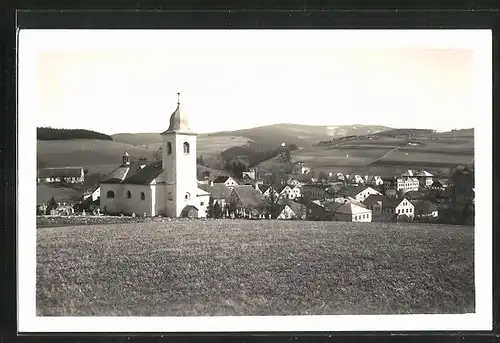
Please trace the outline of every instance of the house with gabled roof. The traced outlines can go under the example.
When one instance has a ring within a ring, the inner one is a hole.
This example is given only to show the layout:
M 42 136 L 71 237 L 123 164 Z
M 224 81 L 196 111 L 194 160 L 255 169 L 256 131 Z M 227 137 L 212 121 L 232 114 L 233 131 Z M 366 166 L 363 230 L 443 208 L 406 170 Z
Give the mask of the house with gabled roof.
M 304 205 L 294 201 L 289 201 L 280 205 L 280 209 L 278 210 L 278 214 L 277 219 L 285 220 L 296 219 L 305 220 L 307 217 L 307 207 Z
M 361 222 L 372 222 L 372 211 L 364 206 L 363 205 L 350 202 L 346 202 L 348 203 L 341 204 L 334 209 L 333 208 L 334 216 L 334 220 L 338 221 Z
M 441 191 L 445 190 L 445 188 L 442 182 L 438 180 L 434 180 L 430 187 L 432 190 Z
M 403 198 L 401 199 L 391 199 L 387 201 L 383 201 L 382 204 L 383 210 L 382 208 L 383 215 L 386 219 L 393 220 L 397 220 L 401 218 L 399 217 L 405 216 L 409 218 L 413 218 L 415 214 L 414 206 L 407 198 Z
M 376 186 L 382 186 L 384 183 L 383 179 L 380 176 L 376 175 L 369 175 L 367 176 L 366 177 L 366 184 Z
M 389 197 L 379 194 L 377 195 L 370 195 L 365 199 L 363 200 L 363 204 L 372 211 L 372 216 L 373 218 L 377 218 L 382 217 L 383 202 L 389 200 Z
M 430 187 L 433 183 L 433 175 L 430 173 L 424 170 L 422 170 L 415 174 L 415 178 L 419 180 L 420 184 L 425 187 Z
M 264 203 L 264 200 L 261 192 L 253 186 L 249 185 L 240 185 L 232 188 L 226 202 L 231 205 L 235 207 L 237 211 L 244 214 L 249 212 L 254 213 L 260 212 L 260 210 Z
M 195 213 L 197 217 L 206 217 L 206 209 L 208 205 L 210 194 L 198 187 L 196 157 L 196 140 L 197 136 L 189 127 L 187 116 L 180 111 L 180 103 L 178 100 L 176 110 L 171 114 L 169 128 L 161 134 L 163 139 L 162 154 L 162 160 L 147 164 L 143 162 L 131 162 L 130 156 L 126 151 L 122 158 L 122 164 L 101 180 L 100 185 L 100 208 L 103 213 L 117 213 L 155 216 L 159 214 L 171 217 L 179 217 L 185 214 L 191 215 Z
M 337 192 L 337 197 L 350 197 L 355 199 L 358 201 L 362 201 L 368 197 L 369 195 L 376 194 L 381 194 L 380 192 L 369 186 L 362 186 L 348 185 L 343 188 Z
M 239 185 L 238 184 L 233 178 L 232 178 L 229 176 L 221 175 L 217 177 L 211 182 L 214 184 L 223 184 L 228 187 L 231 188 Z
M 227 202 L 227 199 L 231 193 L 231 189 L 224 184 L 212 184 L 214 185 L 199 184 L 200 189 L 201 189 L 209 193 L 211 198 L 213 199 L 214 203 L 218 203 L 222 209 L 226 204 Z

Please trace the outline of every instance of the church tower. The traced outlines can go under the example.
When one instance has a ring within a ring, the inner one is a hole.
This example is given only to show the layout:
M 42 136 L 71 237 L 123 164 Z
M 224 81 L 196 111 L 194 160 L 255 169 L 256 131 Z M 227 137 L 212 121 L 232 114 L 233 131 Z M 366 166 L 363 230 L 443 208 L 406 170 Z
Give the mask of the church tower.
M 177 93 L 178 97 L 177 107 L 170 117 L 170 124 L 167 130 L 163 132 L 162 163 L 165 181 L 166 213 L 167 217 L 179 217 L 183 209 L 188 205 L 196 205 L 196 200 L 198 187 L 197 182 L 196 149 L 196 134 L 190 130 L 187 116 L 180 111 L 180 93 Z

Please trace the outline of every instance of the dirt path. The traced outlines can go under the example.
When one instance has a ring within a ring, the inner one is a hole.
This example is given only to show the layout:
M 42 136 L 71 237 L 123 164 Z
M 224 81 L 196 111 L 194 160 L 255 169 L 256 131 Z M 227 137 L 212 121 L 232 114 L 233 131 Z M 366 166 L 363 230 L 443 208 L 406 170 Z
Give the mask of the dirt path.
M 393 152 L 397 151 L 399 148 L 400 147 L 395 147 L 397 148 L 394 148 L 385 153 L 381 156 L 375 159 L 370 163 L 367 165 L 371 165 L 379 161 L 384 158 L 388 155 L 392 153 Z

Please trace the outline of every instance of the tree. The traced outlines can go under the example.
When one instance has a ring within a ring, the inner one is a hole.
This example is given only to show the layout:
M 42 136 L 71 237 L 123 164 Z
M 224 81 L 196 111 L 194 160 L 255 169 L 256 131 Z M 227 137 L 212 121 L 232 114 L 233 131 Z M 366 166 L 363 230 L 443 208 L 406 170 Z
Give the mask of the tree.
M 55 210 L 57 207 L 58 206 L 56 201 L 54 197 L 52 196 L 49 201 L 47 205 L 46 213 L 49 214 L 51 213 L 51 210 Z
M 210 218 L 215 218 L 214 213 L 214 200 L 211 196 L 209 199 L 209 202 L 207 208 L 207 217 Z
M 215 202 L 215 204 L 213 208 L 214 215 L 214 219 L 215 218 L 219 219 L 222 218 L 223 212 L 221 207 L 218 202 Z

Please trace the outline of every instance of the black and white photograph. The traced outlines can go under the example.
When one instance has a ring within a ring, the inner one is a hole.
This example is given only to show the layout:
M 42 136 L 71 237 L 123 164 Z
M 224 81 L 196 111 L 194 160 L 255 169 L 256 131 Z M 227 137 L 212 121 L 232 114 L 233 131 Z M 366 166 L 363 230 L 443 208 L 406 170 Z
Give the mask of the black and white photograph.
M 18 98 L 19 114 L 19 214 L 18 243 L 20 329 L 43 331 L 200 331 L 491 330 L 492 303 L 491 88 L 491 32 L 487 30 L 108 30 L 21 30 L 19 34 Z

